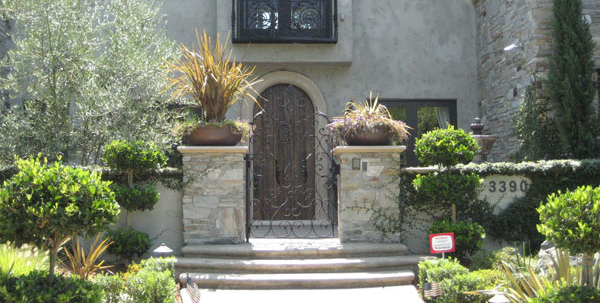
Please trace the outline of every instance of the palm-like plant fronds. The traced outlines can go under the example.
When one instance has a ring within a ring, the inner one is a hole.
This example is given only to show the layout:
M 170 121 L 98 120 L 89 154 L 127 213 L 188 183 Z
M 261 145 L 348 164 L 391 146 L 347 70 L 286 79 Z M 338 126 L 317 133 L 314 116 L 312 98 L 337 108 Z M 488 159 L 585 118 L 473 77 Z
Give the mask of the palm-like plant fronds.
M 100 270 L 112 267 L 113 266 L 102 266 L 105 260 L 103 260 L 96 264 L 97 259 L 100 257 L 113 242 L 108 242 L 109 238 L 104 239 L 102 242 L 98 243 L 101 237 L 98 235 L 91 246 L 89 251 L 86 255 L 86 253 L 78 238 L 73 246 L 73 251 L 65 250 L 68 259 L 73 273 L 78 274 L 82 279 L 87 280 L 90 274 Z
M 251 76 L 255 69 L 234 61 L 231 50 L 227 51 L 229 37 L 228 33 L 225 43 L 221 43 L 218 33 L 214 46 L 210 38 L 204 30 L 201 38 L 196 30 L 197 43 L 199 48 L 197 52 L 195 48 L 191 50 L 181 43 L 179 47 L 182 57 L 169 63 L 168 73 L 170 84 L 167 89 L 174 88 L 171 99 L 187 96 L 191 97 L 187 104 L 190 107 L 201 108 L 203 112 L 202 120 L 210 122 L 224 121 L 226 112 L 241 99 L 248 100 L 258 103 L 255 91 L 251 88 L 257 81 Z

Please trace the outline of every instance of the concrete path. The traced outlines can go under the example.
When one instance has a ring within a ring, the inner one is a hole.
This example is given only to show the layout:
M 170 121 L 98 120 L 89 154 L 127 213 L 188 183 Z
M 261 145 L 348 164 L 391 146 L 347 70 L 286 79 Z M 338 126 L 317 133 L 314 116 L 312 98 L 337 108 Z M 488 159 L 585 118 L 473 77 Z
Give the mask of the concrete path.
M 414 286 L 408 285 L 406 286 L 383 287 L 373 288 L 347 289 L 293 290 L 212 290 L 202 289 L 200 303 L 232 303 L 249 302 L 272 303 L 339 303 L 423 303 L 418 294 Z M 182 293 L 183 303 L 193 303 L 183 288 Z

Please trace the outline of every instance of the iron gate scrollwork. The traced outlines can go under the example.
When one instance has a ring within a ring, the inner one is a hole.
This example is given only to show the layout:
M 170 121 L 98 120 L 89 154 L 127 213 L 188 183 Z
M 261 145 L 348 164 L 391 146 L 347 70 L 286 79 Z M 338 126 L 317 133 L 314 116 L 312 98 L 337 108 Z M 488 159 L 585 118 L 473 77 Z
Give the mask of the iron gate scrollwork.
M 254 134 L 250 140 L 250 153 L 247 158 L 247 238 L 253 237 L 260 238 L 268 237 L 291 238 L 320 238 L 336 236 L 337 206 L 337 178 L 339 167 L 332 155 L 333 144 L 326 126 L 331 121 L 326 115 L 315 110 L 309 98 L 303 91 L 292 85 L 277 85 L 265 91 L 268 97 L 261 111 L 255 110 L 256 114 L 252 123 Z

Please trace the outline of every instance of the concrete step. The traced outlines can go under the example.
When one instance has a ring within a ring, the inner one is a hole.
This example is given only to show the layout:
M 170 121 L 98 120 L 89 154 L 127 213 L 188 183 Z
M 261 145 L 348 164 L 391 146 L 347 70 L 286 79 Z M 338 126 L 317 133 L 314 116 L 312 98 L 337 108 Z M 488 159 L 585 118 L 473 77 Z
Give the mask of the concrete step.
M 358 288 L 392 286 L 409 285 L 414 282 L 415 276 L 411 270 L 399 270 L 397 271 L 357 272 L 349 273 L 303 273 L 269 274 L 229 274 L 207 273 L 184 273 L 179 276 L 181 283 L 185 284 L 188 275 L 197 284 L 199 288 L 220 289 L 319 289 L 342 288 Z
M 402 269 L 409 269 L 413 270 L 417 268 L 417 264 L 427 257 L 418 255 L 406 255 L 404 256 L 368 257 L 321 259 L 257 259 L 253 260 L 239 259 L 195 258 L 178 258 L 175 264 L 175 269 L 177 274 L 184 272 L 200 272 L 205 273 L 216 272 L 239 273 L 308 273 L 341 272 L 374 271 L 379 270 Z
M 407 251 L 407 247 L 402 244 L 347 243 L 341 244 L 338 239 L 295 239 L 290 241 L 289 239 L 252 239 L 251 243 L 232 245 L 187 245 L 182 248 L 182 252 L 186 258 L 224 258 L 247 259 L 307 259 L 330 258 L 339 258 L 363 256 L 368 257 L 381 256 L 404 255 Z
M 307 290 L 303 289 L 297 290 L 218 290 L 200 289 L 201 303 L 230 303 L 249 302 L 272 303 L 279 303 L 283 302 L 288 303 L 333 303 L 337 302 L 352 303 L 363 303 L 367 302 L 388 303 L 423 303 L 419 296 L 417 291 L 413 285 L 406 285 L 403 286 L 349 289 L 315 289 Z M 183 303 L 192 303 L 185 289 L 182 289 L 182 295 Z

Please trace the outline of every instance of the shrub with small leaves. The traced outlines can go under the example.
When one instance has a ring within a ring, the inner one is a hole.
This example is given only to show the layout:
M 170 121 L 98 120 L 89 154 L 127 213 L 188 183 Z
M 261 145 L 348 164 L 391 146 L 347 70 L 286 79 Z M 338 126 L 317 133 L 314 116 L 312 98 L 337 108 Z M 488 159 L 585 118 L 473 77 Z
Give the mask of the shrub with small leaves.
M 112 185 L 111 187 L 115 193 L 115 199 L 119 204 L 122 207 L 128 211 L 137 211 L 152 210 L 160 198 L 160 196 L 155 187 L 150 185 L 141 185 L 129 187 L 130 186 Z
M 487 303 L 491 296 L 485 296 L 465 294 L 466 291 L 492 289 L 504 282 L 505 276 L 503 272 L 498 270 L 479 270 L 471 272 L 456 275 L 442 281 L 440 286 L 443 292 L 441 297 L 436 299 L 436 303 Z
M 476 153 L 480 150 L 480 147 L 470 134 L 465 133 L 463 129 L 456 129 L 450 124 L 447 129 L 436 129 L 426 133 L 419 139 L 415 142 L 415 153 L 418 159 L 422 164 L 427 166 L 438 165 L 445 167 L 450 167 L 462 163 L 466 163 L 471 161 Z
M 44 303 L 48 302 L 83 303 L 98 303 L 102 302 L 102 292 L 99 286 L 87 281 L 74 277 L 67 277 L 54 275 L 44 271 L 32 271 L 28 275 L 18 276 L 11 276 L 6 274 L 0 273 L 0 302 L 15 303 Z
M 416 191 L 417 199 L 430 201 L 435 205 L 445 206 L 449 207 L 453 204 L 459 205 L 465 203 L 470 203 L 478 199 L 477 196 L 483 180 L 475 173 L 459 174 L 445 174 L 440 172 L 429 174 L 420 174 L 415 177 L 413 184 Z
M 136 254 L 139 258 L 150 249 L 151 243 L 148 234 L 129 228 L 127 229 L 117 229 L 109 231 L 106 235 L 114 242 L 108 249 L 109 253 L 120 257 L 129 262 Z
M 483 242 L 482 240 L 485 236 L 485 231 L 479 223 L 459 221 L 454 224 L 448 220 L 441 221 L 435 221 L 429 232 L 430 234 L 445 233 L 453 232 L 455 237 L 455 252 L 447 254 L 452 256 L 464 263 L 468 263 L 467 253 L 471 254 L 471 255 L 480 250 Z
M 555 303 L 595 303 L 600 302 L 600 289 L 593 287 L 585 287 L 573 285 L 567 285 L 563 284 L 562 286 L 554 288 L 553 286 L 547 287 L 546 292 L 537 297 L 532 299 L 529 303 L 546 303 L 550 302 Z
M 110 275 L 95 275 L 92 281 L 95 285 L 98 285 L 102 289 L 104 296 L 103 303 L 122 303 L 124 300 L 124 296 L 121 294 L 123 290 L 124 286 L 124 282 L 123 278 L 119 275 Z
M 418 266 L 420 286 L 422 293 L 425 287 L 425 283 L 430 283 L 441 282 L 454 276 L 461 274 L 465 274 L 469 272 L 469 270 L 458 262 L 458 260 L 452 258 L 442 259 L 437 259 L 433 258 L 423 261 L 419 262 Z
M 600 207 L 600 187 L 582 186 L 573 191 L 558 192 L 549 196 L 545 205 L 541 205 L 538 209 L 541 223 L 537 226 L 539 231 L 555 243 L 557 247 L 568 249 L 573 254 L 583 253 L 592 255 L 600 250 Z
M 57 162 L 49 164 L 46 159 L 42 161 L 39 157 L 26 160 L 18 159 L 16 163 L 19 169 L 18 173 L 4 183 L 0 190 L 0 243 L 10 242 L 19 247 L 25 244 L 47 249 L 50 255 L 50 273 L 54 272 L 58 249 L 73 236 L 101 230 L 117 221 L 119 210 L 112 191 L 109 187 L 110 182 L 102 181 L 99 174 L 70 167 Z
M 111 168 L 125 171 L 140 172 L 156 169 L 166 164 L 166 157 L 162 151 L 153 143 L 148 143 L 140 141 L 131 142 L 115 140 L 105 147 L 104 160 L 106 164 Z
M 165 272 L 169 272 L 173 277 L 174 273 L 174 266 L 176 259 L 175 257 L 158 258 L 154 258 L 150 257 L 152 258 L 146 259 L 141 261 L 141 265 L 144 269 L 154 271 Z
M 163 271 L 165 272 L 143 269 L 128 278 L 125 283 L 125 293 L 128 298 L 127 302 L 136 303 L 175 303 L 175 289 L 176 283 L 169 271 Z
M 517 266 L 519 263 L 520 256 L 516 248 L 512 247 L 505 247 L 500 250 L 494 251 L 480 250 L 472 255 L 472 262 L 469 266 L 470 270 L 492 269 L 499 270 L 503 270 L 502 262 L 506 262 L 510 265 Z

